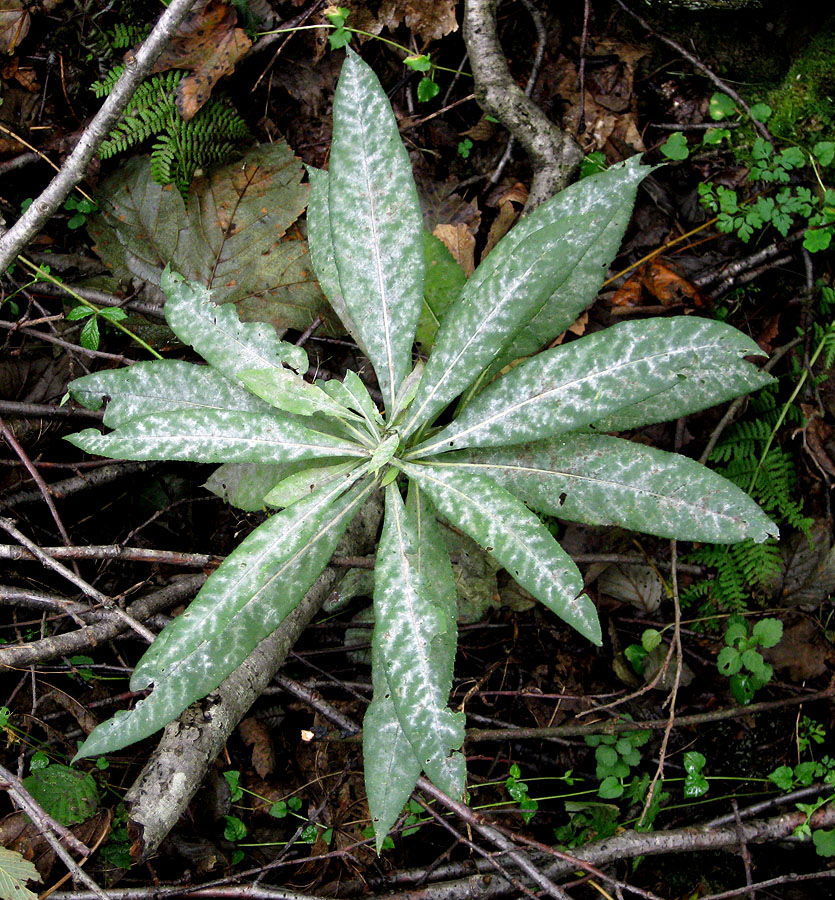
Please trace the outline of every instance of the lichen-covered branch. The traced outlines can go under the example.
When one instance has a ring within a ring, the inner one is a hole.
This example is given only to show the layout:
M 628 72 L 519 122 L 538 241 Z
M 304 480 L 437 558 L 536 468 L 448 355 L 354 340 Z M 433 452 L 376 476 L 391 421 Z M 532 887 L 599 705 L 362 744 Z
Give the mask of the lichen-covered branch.
M 464 12 L 463 33 L 474 78 L 476 99 L 483 110 L 501 122 L 519 142 L 528 154 L 533 170 L 533 177 L 526 209 L 527 213 L 569 184 L 582 159 L 582 151 L 572 136 L 553 123 L 532 99 L 528 97 L 512 78 L 498 38 L 496 16 L 497 0 L 466 0 Z

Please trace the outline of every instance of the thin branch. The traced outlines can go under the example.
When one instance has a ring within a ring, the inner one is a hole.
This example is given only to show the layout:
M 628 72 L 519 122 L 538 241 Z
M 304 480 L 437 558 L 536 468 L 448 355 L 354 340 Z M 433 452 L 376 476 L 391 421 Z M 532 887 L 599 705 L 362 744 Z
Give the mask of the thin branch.
M 0 527 L 12 536 L 41 561 L 44 566 L 53 570 L 75 585 L 86 595 L 122 619 L 139 635 L 149 643 L 154 642 L 156 635 L 119 607 L 112 599 L 101 592 L 65 566 L 55 560 L 43 551 L 17 529 L 12 521 L 4 518 L 0 518 Z
M 128 606 L 126 611 L 118 610 L 123 616 L 118 616 L 113 612 L 106 612 L 106 619 L 72 632 L 51 636 L 22 645 L 5 645 L 0 648 L 0 666 L 17 667 L 35 664 L 84 651 L 127 631 L 129 627 L 124 618 L 125 614 L 135 621 L 145 620 L 183 600 L 194 596 L 208 577 L 201 574 L 178 578 L 169 584 L 138 599 Z M 74 604 L 65 611 L 69 614 L 89 611 L 87 604 Z M 5 591 L 0 587 L 0 600 Z
M 87 167 L 99 147 L 117 123 L 142 80 L 148 75 L 160 54 L 190 10 L 195 0 L 172 0 L 147 38 L 135 54 L 126 58 L 124 71 L 100 109 L 90 122 L 70 155 L 47 187 L 7 232 L 0 237 L 0 271 L 4 271 L 51 217 L 56 213 L 71 190 L 84 178 Z
M 222 562 L 223 557 L 210 554 L 190 553 L 113 545 L 88 545 L 84 546 L 44 547 L 40 549 L 53 559 L 106 559 L 172 565 L 215 568 Z M 10 545 L 0 544 L 0 560 L 34 561 L 38 558 L 25 548 Z
M 478 832 L 495 846 L 506 853 L 509 859 L 513 860 L 523 873 L 528 875 L 539 888 L 558 900 L 569 900 L 569 896 L 546 875 L 500 831 L 486 822 L 484 818 L 469 807 L 451 798 L 425 778 L 421 776 L 417 782 L 417 787 L 454 813 L 469 826 Z
M 60 836 L 74 851 L 86 858 L 90 856 L 91 850 L 67 829 L 51 818 L 25 789 L 20 781 L 4 767 L 0 764 L 0 778 L 6 782 L 9 795 L 30 817 L 37 826 L 40 833 L 67 868 L 74 880 L 86 886 L 98 900 L 110 900 L 107 894 L 84 872 L 70 855 L 56 835 Z
M 657 32 L 647 21 L 627 7 L 623 0 L 616 0 L 619 6 L 651 35 L 669 46 L 690 63 L 724 93 L 731 97 L 738 106 L 742 108 L 762 137 L 773 144 L 774 139 L 764 124 L 754 117 L 749 106 L 731 86 L 721 79 L 710 69 L 696 57 L 671 38 Z

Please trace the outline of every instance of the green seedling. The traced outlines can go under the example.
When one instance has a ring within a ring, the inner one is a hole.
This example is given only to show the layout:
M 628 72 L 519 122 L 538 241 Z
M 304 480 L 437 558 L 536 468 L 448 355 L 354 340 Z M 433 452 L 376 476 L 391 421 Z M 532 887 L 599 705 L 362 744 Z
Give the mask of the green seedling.
M 726 645 L 720 652 L 717 659 L 717 666 L 720 674 L 729 677 L 731 693 L 740 705 L 749 705 L 756 692 L 770 680 L 773 674 L 773 668 L 765 662 L 758 648 L 769 648 L 775 646 L 782 639 L 783 627 L 779 620 L 771 618 L 763 619 L 756 623 L 751 631 L 746 620 L 742 616 L 734 615 L 729 618 L 724 640 Z
M 641 755 L 638 748 L 647 743 L 651 735 L 649 730 L 623 732 L 617 735 L 587 735 L 584 740 L 588 746 L 595 748 L 596 776 L 600 783 L 597 794 L 604 799 L 616 799 L 622 796 L 627 788 L 623 780 L 629 777 L 631 769 L 640 764 Z
M 538 809 L 538 802 L 528 794 L 528 785 L 520 780 L 521 774 L 518 764 L 513 764 L 510 768 L 508 777 L 505 782 L 505 785 L 511 798 L 517 803 L 521 811 L 522 819 L 528 825 Z
M 83 227 L 87 221 L 87 217 L 96 211 L 98 205 L 93 201 L 84 197 L 80 198 L 72 195 L 66 199 L 64 206 L 64 210 L 73 213 L 67 223 L 67 227 L 74 230 Z
M 435 518 L 441 518 L 479 543 L 515 580 L 585 639 L 601 644 L 601 625 L 578 568 L 533 511 L 570 520 L 632 528 L 665 537 L 728 543 L 777 535 L 776 527 L 744 492 L 692 460 L 615 437 L 613 433 L 687 415 L 772 381 L 745 357 L 762 353 L 752 340 L 722 323 L 687 316 L 625 323 L 536 354 L 592 303 L 621 241 L 639 183 L 650 170 L 633 159 L 582 180 L 537 208 L 505 235 L 466 283 L 457 282 L 440 317 L 425 316 L 427 239 L 410 163 L 386 94 L 370 68 L 349 49 L 336 90 L 330 172 L 310 168 L 311 192 L 307 223 L 312 260 L 325 295 L 375 370 L 382 397 L 382 412 L 357 374 L 313 385 L 304 378 L 310 364 L 303 348 L 280 340 L 268 325 L 240 323 L 233 305 L 216 306 L 205 288 L 168 271 L 162 277 L 167 323 L 209 366 L 164 359 L 86 376 L 69 385 L 73 398 L 94 409 L 110 398 L 102 420 L 108 434 L 89 428 L 68 439 L 87 452 L 114 458 L 183 460 L 224 464 L 224 471 L 263 485 L 261 496 L 275 511 L 222 562 L 187 611 L 167 626 L 134 669 L 130 687 L 153 692 L 93 731 L 78 756 L 112 752 L 153 734 L 220 683 L 294 610 L 328 562 L 353 518 L 372 496 L 383 494 L 385 509 L 375 566 L 372 679 L 375 692 L 362 729 L 366 786 L 378 850 L 423 772 L 451 797 L 465 796 L 464 714 L 448 707 L 457 642 L 456 580 Z M 306 471 L 307 493 L 289 502 L 285 479 Z M 632 759 L 638 736 L 609 747 L 620 759 Z M 419 326 L 429 359 L 413 364 L 413 347 Z

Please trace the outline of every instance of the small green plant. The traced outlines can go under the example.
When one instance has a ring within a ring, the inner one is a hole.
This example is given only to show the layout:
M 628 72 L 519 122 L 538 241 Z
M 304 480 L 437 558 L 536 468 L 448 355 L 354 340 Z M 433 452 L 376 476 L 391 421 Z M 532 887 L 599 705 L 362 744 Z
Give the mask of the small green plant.
M 467 138 L 458 144 L 457 149 L 458 155 L 463 159 L 468 159 L 470 155 L 473 145 L 472 139 Z
M 743 201 L 736 190 L 708 182 L 698 184 L 699 201 L 717 217 L 716 228 L 725 233 L 735 232 L 742 241 L 747 243 L 755 232 L 771 224 L 784 238 L 798 218 L 806 224 L 804 247 L 811 252 L 828 249 L 832 238 L 832 227 L 835 223 L 835 190 L 824 187 L 819 170 L 831 165 L 835 156 L 835 141 L 817 141 L 809 151 L 791 145 L 777 152 L 771 142 L 757 136 L 751 145 L 739 148 L 738 156 L 749 168 L 747 179 L 750 187 L 787 184 L 799 170 L 811 166 L 817 190 L 803 185 L 783 187 L 772 195 L 763 193 Z M 723 93 L 713 93 L 709 105 L 709 114 L 714 121 L 731 120 L 740 125 L 742 116 L 731 98 Z M 660 147 L 661 154 L 673 162 L 689 159 L 691 149 L 683 132 L 673 132 Z M 714 128 L 705 130 L 699 146 L 703 148 L 715 147 L 731 137 L 729 128 Z M 765 122 L 772 116 L 772 109 L 764 102 L 751 106 L 751 115 L 756 121 Z
M 599 781 L 598 795 L 604 799 L 616 799 L 622 796 L 626 789 L 624 779 L 628 778 L 632 768 L 640 764 L 641 755 L 638 748 L 647 743 L 651 736 L 651 732 L 647 730 L 636 730 L 614 735 L 587 735 L 584 740 L 588 746 L 595 748 L 596 776 Z
M 514 763 L 510 768 L 508 777 L 505 782 L 505 786 L 512 799 L 516 801 L 521 811 L 522 818 L 526 825 L 529 823 L 538 809 L 538 802 L 528 794 L 528 785 L 520 780 L 521 774 L 519 766 Z
M 86 223 L 87 217 L 96 211 L 98 205 L 93 201 L 84 197 L 80 198 L 72 195 L 66 199 L 63 210 L 73 213 L 67 223 L 67 227 L 74 230 L 83 227 Z
M 624 655 L 637 675 L 642 676 L 644 672 L 644 667 L 646 659 L 656 648 L 660 646 L 662 639 L 662 635 L 658 630 L 650 628 L 643 631 L 641 638 L 641 644 L 629 644 L 624 650 Z
M 593 841 L 602 840 L 615 834 L 619 824 L 620 810 L 616 805 L 597 802 L 566 801 L 565 807 L 570 819 L 567 824 L 554 828 L 554 834 L 559 846 L 563 849 L 570 849 L 582 846 Z
M 827 732 L 826 728 L 819 722 L 803 714 L 798 723 L 797 730 L 797 741 L 798 753 L 802 755 L 807 751 L 811 749 L 813 744 L 821 745 L 825 741 Z
M 124 804 L 120 802 L 114 811 L 106 843 L 101 848 L 101 857 L 112 866 L 122 869 L 129 869 L 135 862 L 130 853 L 132 843 L 128 830 L 128 811 Z
M 784 765 L 771 772 L 768 777 L 778 788 L 786 793 L 812 785 L 815 780 L 822 780 L 831 787 L 835 787 L 835 760 L 827 756 L 818 762 L 812 761 L 801 762 L 793 767 Z M 819 809 L 835 800 L 835 796 L 827 793 L 812 803 L 797 803 L 796 808 L 805 814 L 805 820 L 793 830 L 795 836 L 806 838 L 811 837 L 818 855 L 827 857 L 835 855 L 835 829 L 817 829 L 813 832 L 810 823 L 812 815 Z
M 71 396 L 94 409 L 110 398 L 103 419 L 108 435 L 89 428 L 68 439 L 90 453 L 118 458 L 185 460 L 241 466 L 264 484 L 263 503 L 276 511 L 225 559 L 186 612 L 166 627 L 133 671 L 132 690 L 154 689 L 131 709 L 96 727 L 79 752 L 80 757 L 110 752 L 149 736 L 217 686 L 295 608 L 328 562 L 351 519 L 374 493 L 383 492 L 386 510 L 375 565 L 372 677 L 374 692 L 362 730 L 366 785 L 378 850 L 423 772 L 450 796 L 465 796 L 464 715 L 447 707 L 458 637 L 454 574 L 435 519 L 439 517 L 480 543 L 515 580 L 588 640 L 601 643 L 600 624 L 578 568 L 531 509 L 570 520 L 627 527 L 667 537 L 707 541 L 766 540 L 777 528 L 743 491 L 694 461 L 610 435 L 705 408 L 771 381 L 743 356 L 762 353 L 753 341 L 724 324 L 692 317 L 626 323 L 532 356 L 592 302 L 621 240 L 639 183 L 649 170 L 634 159 L 583 180 L 537 208 L 502 239 L 462 288 L 453 283 L 443 319 L 422 332 L 429 359 L 413 365 L 413 343 L 425 309 L 425 246 L 421 211 L 408 157 L 385 93 L 370 68 L 349 50 L 336 91 L 330 172 L 310 169 L 309 239 L 314 266 L 326 296 L 374 367 L 384 402 L 381 413 L 356 373 L 318 384 L 304 380 L 309 361 L 303 348 L 278 340 L 271 327 L 240 322 L 232 305 L 215 306 L 207 290 L 167 271 L 162 280 L 168 325 L 209 363 L 207 368 L 169 359 L 86 376 L 71 383 Z M 633 760 L 640 738 L 630 735 L 608 747 L 619 759 Z M 499 377 L 510 361 L 526 359 Z
M 127 313 L 119 307 L 110 307 L 96 308 L 92 306 L 80 305 L 69 310 L 65 317 L 67 321 L 75 321 L 86 320 L 79 337 L 80 345 L 88 349 L 95 350 L 99 349 L 101 336 L 99 326 L 99 320 L 111 324 L 122 321 L 127 318 Z
M 709 787 L 707 779 L 702 772 L 707 760 L 703 754 L 695 751 L 684 752 L 683 761 L 685 776 L 683 793 L 685 798 L 692 799 L 702 796 L 708 792 Z
M 765 662 L 758 648 L 769 648 L 777 645 L 782 638 L 783 626 L 779 620 L 772 618 L 760 619 L 750 631 L 748 623 L 742 616 L 734 615 L 729 617 L 724 639 L 726 645 L 720 652 L 717 659 L 717 667 L 720 673 L 730 679 L 730 687 L 732 695 L 742 705 L 749 705 L 756 692 L 771 680 L 773 668 Z

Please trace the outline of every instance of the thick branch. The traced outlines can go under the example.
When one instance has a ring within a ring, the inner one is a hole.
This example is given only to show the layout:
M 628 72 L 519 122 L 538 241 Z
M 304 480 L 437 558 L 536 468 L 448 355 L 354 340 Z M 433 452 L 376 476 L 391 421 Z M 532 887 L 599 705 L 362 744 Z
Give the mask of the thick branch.
M 533 178 L 526 207 L 528 212 L 568 185 L 582 159 L 582 151 L 572 136 L 555 125 L 513 80 L 498 39 L 496 16 L 497 0 L 466 0 L 464 14 L 463 33 L 474 78 L 476 99 L 484 111 L 498 119 L 523 146 L 529 157 L 533 170 Z
M 90 122 L 73 151 L 48 186 L 19 219 L 0 239 L 0 271 L 4 271 L 61 205 L 69 193 L 84 177 L 87 167 L 99 147 L 119 120 L 141 81 L 149 74 L 154 63 L 193 5 L 194 0 L 172 0 L 148 37 L 133 57 L 126 60 L 124 71 L 99 111 Z

